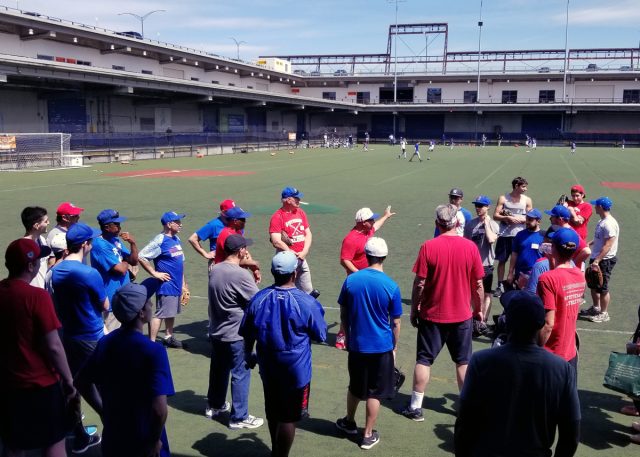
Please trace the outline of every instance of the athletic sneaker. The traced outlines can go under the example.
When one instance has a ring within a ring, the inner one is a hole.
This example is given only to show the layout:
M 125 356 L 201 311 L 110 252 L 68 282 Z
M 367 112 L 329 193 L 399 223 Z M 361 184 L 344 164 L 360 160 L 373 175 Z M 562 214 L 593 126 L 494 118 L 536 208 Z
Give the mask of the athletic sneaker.
M 166 347 L 171 348 L 182 348 L 183 344 L 172 335 L 163 339 L 163 343 Z
M 589 316 L 589 321 L 597 323 L 608 322 L 610 319 L 608 312 L 602 312 L 598 314 L 593 316 Z
M 498 298 L 504 293 L 504 287 L 502 283 L 499 283 L 493 293 L 493 297 Z
M 344 350 L 346 349 L 345 338 L 345 337 L 344 333 L 338 333 L 336 337 L 336 341 L 335 346 L 337 349 Z
M 403 416 L 417 422 L 421 422 L 424 421 L 424 417 L 421 408 L 413 409 L 408 405 L 408 406 L 399 413 L 403 415 Z
M 226 401 L 225 402 L 221 408 L 212 408 L 207 405 L 206 409 L 205 410 L 205 416 L 210 419 L 212 419 L 222 413 L 228 412 L 231 410 L 231 406 L 230 402 Z
M 250 415 L 248 415 L 244 420 L 236 422 L 229 422 L 229 429 L 254 429 L 259 427 L 263 425 L 264 419 L 260 418 Z
M 370 449 L 380 442 L 380 438 L 379 434 L 376 430 L 372 430 L 372 435 L 368 437 L 364 436 L 360 445 L 360 449 L 366 450 Z
M 99 444 L 101 441 L 101 436 L 96 434 L 84 437 L 82 439 L 78 438 L 75 439 L 73 444 L 72 451 L 75 454 L 80 454 L 86 452 L 89 448 Z
M 346 416 L 344 418 L 340 418 L 335 422 L 336 428 L 337 428 L 345 433 L 350 435 L 354 435 L 358 433 L 357 426 L 355 421 L 349 421 Z
M 601 313 L 600 308 L 597 308 L 593 306 L 592 306 L 587 309 L 580 310 L 579 312 L 579 316 L 584 317 L 595 316 Z
M 85 432 L 88 436 L 92 436 L 96 434 L 98 429 L 96 425 L 88 425 L 83 427 Z M 74 438 L 75 434 L 74 430 L 70 430 L 67 434 L 66 438 Z

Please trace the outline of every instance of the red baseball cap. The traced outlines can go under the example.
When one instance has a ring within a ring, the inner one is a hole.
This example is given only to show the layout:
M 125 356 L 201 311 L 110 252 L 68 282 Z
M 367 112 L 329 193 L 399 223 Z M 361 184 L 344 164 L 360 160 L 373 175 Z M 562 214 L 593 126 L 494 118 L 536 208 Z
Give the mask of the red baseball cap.
M 220 203 L 220 211 L 223 212 L 224 212 L 236 206 L 235 202 L 233 200 L 229 199 L 225 200 Z
M 58 207 L 56 212 L 60 215 L 70 215 L 74 216 L 79 215 L 84 211 L 84 208 L 77 207 L 73 203 L 69 202 L 63 202 Z
M 584 187 L 581 185 L 577 184 L 571 187 L 571 192 L 579 192 L 584 195 L 586 194 L 585 191 Z
M 36 260 L 49 256 L 51 252 L 50 248 L 46 246 L 40 246 L 34 240 L 27 238 L 19 238 L 8 245 L 5 255 L 5 261 L 8 268 L 13 269 L 23 268 Z

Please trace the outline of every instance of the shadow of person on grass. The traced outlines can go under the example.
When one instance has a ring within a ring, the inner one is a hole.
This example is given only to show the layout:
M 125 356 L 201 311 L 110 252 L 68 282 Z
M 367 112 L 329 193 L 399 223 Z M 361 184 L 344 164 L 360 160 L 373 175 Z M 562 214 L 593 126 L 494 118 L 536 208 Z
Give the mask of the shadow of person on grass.
M 206 334 L 207 325 L 206 321 L 198 321 L 187 324 L 183 324 L 175 326 L 175 331 L 182 342 L 184 346 L 184 350 L 195 355 L 201 355 L 206 357 L 210 357 L 211 347 L 209 340 Z M 184 335 L 190 337 L 185 339 Z
M 390 409 L 400 416 L 403 409 L 404 410 L 409 405 L 411 398 L 411 394 L 399 392 L 394 398 L 385 400 L 381 403 L 381 407 Z M 446 407 L 447 400 L 443 397 L 431 397 L 425 396 L 423 400 L 423 410 L 432 411 L 443 414 L 456 414 L 453 410 Z
M 629 440 L 629 435 L 632 431 L 630 427 L 631 418 L 629 418 L 629 426 L 621 425 L 612 420 L 613 416 L 619 414 L 618 411 L 620 403 L 620 394 L 612 394 L 579 389 L 579 396 L 581 405 L 582 419 L 580 444 L 598 450 L 609 449 L 615 447 L 625 447 L 631 444 Z
M 182 391 L 176 392 L 174 396 L 168 397 L 168 402 L 171 407 L 177 410 L 203 417 L 207 400 L 206 395 L 201 394 L 197 394 L 192 390 L 184 390 Z M 224 425 L 228 424 L 225 420 Z
M 239 435 L 232 437 L 222 433 L 211 433 L 193 444 L 192 448 L 204 456 L 254 457 L 267 456 L 271 455 L 271 448 L 259 438 L 255 432 L 241 431 Z

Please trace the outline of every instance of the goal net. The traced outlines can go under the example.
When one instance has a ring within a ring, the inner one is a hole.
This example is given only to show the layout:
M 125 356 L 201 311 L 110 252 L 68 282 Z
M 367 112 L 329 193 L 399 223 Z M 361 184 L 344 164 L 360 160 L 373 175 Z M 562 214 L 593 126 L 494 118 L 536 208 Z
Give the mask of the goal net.
M 0 133 L 0 170 L 15 170 L 38 169 L 58 168 L 82 165 L 82 160 L 70 154 L 70 143 L 71 135 L 63 133 Z

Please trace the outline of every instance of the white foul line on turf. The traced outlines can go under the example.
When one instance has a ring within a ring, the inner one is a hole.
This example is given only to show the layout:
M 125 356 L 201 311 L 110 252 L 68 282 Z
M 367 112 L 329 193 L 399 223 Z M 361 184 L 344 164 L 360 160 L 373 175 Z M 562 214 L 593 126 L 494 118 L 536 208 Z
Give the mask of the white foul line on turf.
M 582 332 L 602 333 L 617 334 L 622 334 L 629 335 L 634 332 L 615 330 L 609 330 L 593 328 L 578 328 L 575 330 Z M 326 310 L 340 310 L 340 307 L 322 306 Z M 191 298 L 206 300 L 208 300 L 208 297 L 206 297 L 191 295 Z M 406 313 L 403 313 L 403 316 L 410 316 Z
M 491 173 L 483 180 L 476 185 L 475 188 L 477 189 L 497 173 L 505 166 L 506 166 L 508 162 L 516 156 L 515 154 L 511 154 L 513 155 L 507 159 L 501 166 L 497 168 Z
M 570 166 L 563 154 L 562 153 L 560 154 L 561 158 L 570 172 L 574 179 L 575 184 L 576 183 L 579 183 L 580 181 L 575 174 L 573 170 Z
M 422 168 L 418 168 L 410 172 L 404 174 L 391 177 L 386 179 L 379 182 L 380 184 L 393 181 L 394 180 L 413 174 L 418 172 L 422 170 Z

